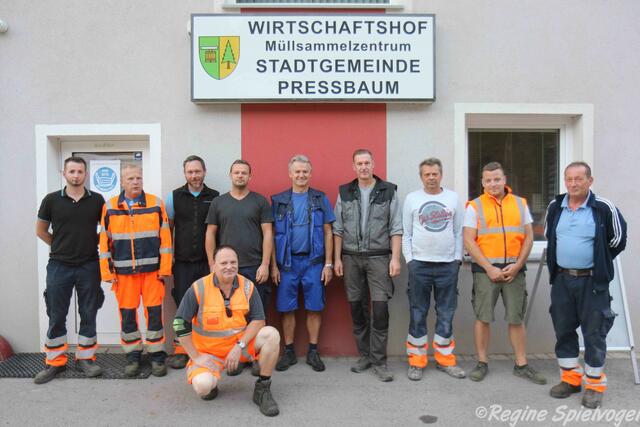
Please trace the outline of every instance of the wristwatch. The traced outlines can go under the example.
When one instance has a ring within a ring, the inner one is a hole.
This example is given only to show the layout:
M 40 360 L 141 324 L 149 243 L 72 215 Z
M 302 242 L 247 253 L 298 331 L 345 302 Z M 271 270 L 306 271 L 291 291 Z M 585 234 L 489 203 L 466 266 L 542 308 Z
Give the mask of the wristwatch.
M 244 350 L 245 349 L 247 345 L 241 341 L 239 340 L 237 343 L 237 344 L 241 350 Z
M 333 269 L 334 265 L 332 264 L 326 264 L 325 263 L 324 268 L 328 268 Z

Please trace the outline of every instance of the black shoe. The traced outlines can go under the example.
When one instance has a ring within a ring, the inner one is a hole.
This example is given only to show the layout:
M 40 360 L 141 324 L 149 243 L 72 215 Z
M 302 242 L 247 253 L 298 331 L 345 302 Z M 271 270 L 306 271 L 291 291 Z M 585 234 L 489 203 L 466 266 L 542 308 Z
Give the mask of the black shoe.
M 579 385 L 575 386 L 570 384 L 566 382 L 561 382 L 550 389 L 550 393 L 551 397 L 560 399 L 569 397 L 572 394 L 577 393 L 581 391 L 581 386 Z
M 81 360 L 77 360 L 76 363 L 85 374 L 85 376 L 89 378 L 96 377 L 102 374 L 104 370 L 100 366 L 96 364 L 94 360 L 88 359 L 83 359 Z
M 325 366 L 321 359 L 319 354 L 317 350 L 312 350 L 307 353 L 306 363 L 312 367 L 314 371 L 319 372 L 323 371 L 325 370 Z
M 245 368 L 246 368 L 248 364 L 244 362 L 238 362 L 238 365 L 236 369 L 232 371 L 227 371 L 227 376 L 236 376 L 242 373 Z
M 158 377 L 162 377 L 167 375 L 167 367 L 165 363 L 164 362 L 154 361 L 152 359 L 151 364 L 152 368 L 150 373 L 154 376 Z
M 176 354 L 167 358 L 166 362 L 171 368 L 176 369 L 183 369 L 187 365 L 189 358 L 190 357 L 186 354 Z
M 277 404 L 273 398 L 270 390 L 271 380 L 265 381 L 257 381 L 255 385 L 253 397 L 253 401 L 259 406 L 261 413 L 267 416 L 275 416 L 279 414 L 279 409 Z
M 591 409 L 595 409 L 601 406 L 602 402 L 603 394 L 605 393 L 591 389 L 587 389 L 584 394 L 581 403 L 585 407 Z
M 124 372 L 127 377 L 136 377 L 140 372 L 140 365 L 139 361 L 128 361 L 128 362 L 124 369 Z
M 66 370 L 66 366 L 54 366 L 48 365 L 34 377 L 34 384 L 43 384 L 48 382 L 55 378 L 57 374 L 62 372 Z
M 251 375 L 255 377 L 258 377 L 260 374 L 260 370 L 261 368 L 258 360 L 254 360 L 251 367 Z
M 216 386 L 207 394 L 203 396 L 201 396 L 201 399 L 208 401 L 215 399 L 218 395 L 218 387 Z
M 276 365 L 276 371 L 285 371 L 291 366 L 297 364 L 297 357 L 293 351 L 285 351 L 278 361 Z

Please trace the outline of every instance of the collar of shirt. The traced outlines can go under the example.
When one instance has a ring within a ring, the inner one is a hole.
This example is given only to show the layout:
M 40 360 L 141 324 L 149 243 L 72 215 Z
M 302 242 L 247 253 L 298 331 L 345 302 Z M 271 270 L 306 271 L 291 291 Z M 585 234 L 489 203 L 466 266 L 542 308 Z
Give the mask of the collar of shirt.
M 578 208 L 579 209 L 583 209 L 588 208 L 588 202 L 591 196 L 591 192 L 590 190 L 585 200 Z M 561 203 L 561 207 L 564 208 L 569 209 L 568 205 L 569 195 L 567 194 L 566 193 Z
M 233 294 L 234 290 L 238 288 L 239 287 L 237 274 L 236 277 L 234 279 L 229 297 Z M 213 282 L 215 287 L 220 288 L 218 280 L 214 273 L 213 278 Z
M 79 199 L 87 198 L 85 197 L 90 197 L 92 194 L 85 186 L 84 191 L 84 193 L 82 197 Z M 67 188 L 65 185 L 61 191 L 61 197 L 65 197 L 72 198 L 67 194 L 66 189 Z

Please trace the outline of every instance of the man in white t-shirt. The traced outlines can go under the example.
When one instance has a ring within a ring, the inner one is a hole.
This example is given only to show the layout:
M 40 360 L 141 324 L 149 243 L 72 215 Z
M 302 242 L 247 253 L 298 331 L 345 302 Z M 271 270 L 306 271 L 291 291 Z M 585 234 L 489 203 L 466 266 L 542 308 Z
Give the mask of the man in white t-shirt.
M 464 208 L 456 192 L 441 187 L 442 173 L 442 162 L 436 158 L 430 158 L 421 162 L 419 168 L 423 188 L 409 194 L 405 201 L 403 211 L 403 227 L 402 250 L 408 265 L 408 294 L 410 306 L 410 322 L 406 345 L 409 365 L 408 378 L 416 381 L 421 379 L 428 362 L 427 357 L 428 340 L 426 322 L 432 290 L 434 297 L 437 316 L 435 331 L 432 344 L 437 368 L 455 378 L 465 378 L 465 372 L 458 366 L 453 351 L 455 347 L 452 323 L 457 304 L 457 290 L 458 274 L 462 256 L 462 225 L 464 214 Z

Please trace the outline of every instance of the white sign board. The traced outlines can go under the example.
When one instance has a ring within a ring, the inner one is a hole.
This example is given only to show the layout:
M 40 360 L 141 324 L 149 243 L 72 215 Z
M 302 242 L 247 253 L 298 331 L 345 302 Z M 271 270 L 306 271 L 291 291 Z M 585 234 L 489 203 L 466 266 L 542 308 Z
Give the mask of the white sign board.
M 90 160 L 90 190 L 101 194 L 106 201 L 120 193 L 120 160 Z
M 278 102 L 307 101 L 386 102 L 434 102 L 435 96 L 435 15 L 404 15 L 360 14 L 342 15 L 284 14 L 272 15 L 194 14 L 191 21 L 192 37 L 191 56 L 192 102 Z

